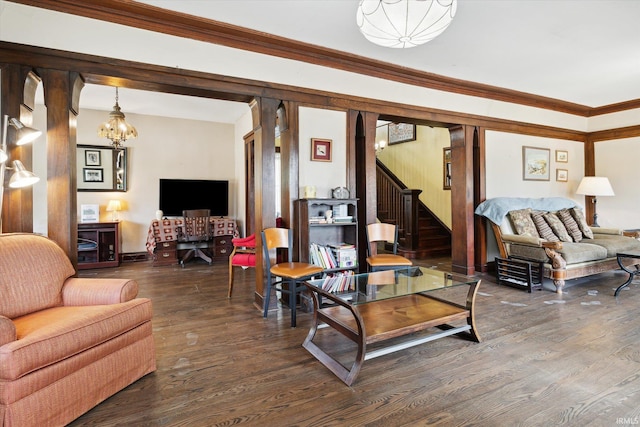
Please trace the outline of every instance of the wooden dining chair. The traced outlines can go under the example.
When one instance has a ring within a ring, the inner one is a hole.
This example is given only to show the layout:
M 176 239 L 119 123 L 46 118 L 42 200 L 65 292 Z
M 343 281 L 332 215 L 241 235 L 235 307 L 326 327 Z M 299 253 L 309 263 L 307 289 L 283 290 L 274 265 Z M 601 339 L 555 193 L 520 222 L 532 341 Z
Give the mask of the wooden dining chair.
M 284 228 L 268 228 L 262 231 L 262 239 L 265 262 L 266 262 L 267 284 L 264 302 L 264 308 L 263 317 L 267 318 L 271 293 L 274 290 L 289 294 L 289 305 L 291 312 L 291 327 L 296 327 L 296 302 L 298 294 L 305 288 L 303 282 L 313 276 L 318 275 L 324 271 L 322 267 L 312 264 L 292 261 L 293 247 L 293 234 L 292 230 Z M 286 262 L 280 262 L 272 263 L 271 258 L 272 250 L 285 249 L 287 250 Z M 281 278 L 274 282 L 274 277 Z
M 411 260 L 397 254 L 398 240 L 398 232 L 396 224 L 382 223 L 374 223 L 366 225 L 367 249 L 367 256 L 366 260 L 369 271 L 374 271 L 405 268 L 413 265 Z M 392 244 L 392 249 L 391 253 L 377 253 L 377 247 L 378 243 Z
M 256 238 L 255 234 L 250 234 L 252 235 L 242 238 L 233 238 L 232 241 L 233 249 L 229 257 L 229 273 L 228 294 L 228 298 L 231 298 L 232 294 L 234 277 L 233 272 L 234 267 L 251 268 L 255 267 L 256 259 Z

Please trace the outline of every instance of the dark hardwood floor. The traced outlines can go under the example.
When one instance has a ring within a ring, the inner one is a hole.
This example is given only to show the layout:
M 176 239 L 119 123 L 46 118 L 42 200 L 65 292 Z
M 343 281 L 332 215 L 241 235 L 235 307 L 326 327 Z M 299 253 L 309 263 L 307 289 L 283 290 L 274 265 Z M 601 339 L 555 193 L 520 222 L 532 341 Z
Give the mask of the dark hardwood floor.
M 347 387 L 301 347 L 313 315 L 299 311 L 297 328 L 289 328 L 289 309 L 279 307 L 265 320 L 252 303 L 254 271 L 237 269 L 234 297 L 227 299 L 227 265 L 195 261 L 182 268 L 178 266 L 153 267 L 150 262 L 124 263 L 118 268 L 80 271 L 82 277 L 130 277 L 139 281 L 139 296 L 152 298 L 154 309 L 154 331 L 159 369 L 103 402 L 71 424 L 75 426 L 362 426 L 605 426 L 632 425 L 640 423 L 640 287 L 635 282 L 616 299 L 612 291 L 627 278 L 622 272 L 612 272 L 568 283 L 563 296 L 546 290 L 533 293 L 496 285 L 492 276 L 479 275 L 483 281 L 478 294 L 476 319 L 483 342 L 475 343 L 452 336 L 366 362 L 353 386 Z M 346 356 L 356 347 L 327 329 L 322 341 Z M 446 270 L 451 261 L 444 258 L 416 262 Z

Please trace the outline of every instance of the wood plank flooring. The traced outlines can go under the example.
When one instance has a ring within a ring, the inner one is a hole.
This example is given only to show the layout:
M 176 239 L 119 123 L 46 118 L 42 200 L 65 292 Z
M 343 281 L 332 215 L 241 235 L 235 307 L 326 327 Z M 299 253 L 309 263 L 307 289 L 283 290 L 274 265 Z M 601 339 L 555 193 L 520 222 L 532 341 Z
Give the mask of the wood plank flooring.
M 298 328 L 289 328 L 289 310 L 279 307 L 265 320 L 252 303 L 254 271 L 237 269 L 233 298 L 227 299 L 227 265 L 194 261 L 185 267 L 175 266 L 153 267 L 150 262 L 123 263 L 119 268 L 81 271 L 81 277 L 130 277 L 139 281 L 141 297 L 151 297 L 154 307 L 154 329 L 158 369 L 105 401 L 73 422 L 71 426 L 378 426 L 605 426 L 632 425 L 640 423 L 640 289 L 636 281 L 616 299 L 612 291 L 627 278 L 623 272 L 612 272 L 569 282 L 562 296 L 547 290 L 531 293 L 497 285 L 491 276 L 479 275 L 483 281 L 478 293 L 476 319 L 483 342 L 475 343 L 452 336 L 365 362 L 356 382 L 348 388 L 301 347 L 311 321 L 311 314 L 298 311 Z M 354 344 L 326 329 L 321 343 L 332 346 L 346 361 Z M 446 270 L 451 260 L 437 259 L 417 263 Z

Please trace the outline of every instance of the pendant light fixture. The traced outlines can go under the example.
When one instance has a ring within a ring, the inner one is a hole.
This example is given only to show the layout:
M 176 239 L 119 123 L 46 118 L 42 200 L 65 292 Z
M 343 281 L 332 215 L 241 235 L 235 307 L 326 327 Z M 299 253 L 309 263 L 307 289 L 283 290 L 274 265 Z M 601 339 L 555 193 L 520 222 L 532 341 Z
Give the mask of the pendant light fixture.
M 98 131 L 98 137 L 105 137 L 111 140 L 114 149 L 119 149 L 126 140 L 135 138 L 138 136 L 137 129 L 125 121 L 125 116 L 121 111 L 118 101 L 118 87 L 116 87 L 116 93 L 115 104 L 111 112 L 107 121 L 99 126 Z
M 356 21 L 361 32 L 368 40 L 383 47 L 400 48 L 408 48 L 424 44 L 444 32 L 455 16 L 457 5 L 457 0 L 361 0 L 357 12 Z

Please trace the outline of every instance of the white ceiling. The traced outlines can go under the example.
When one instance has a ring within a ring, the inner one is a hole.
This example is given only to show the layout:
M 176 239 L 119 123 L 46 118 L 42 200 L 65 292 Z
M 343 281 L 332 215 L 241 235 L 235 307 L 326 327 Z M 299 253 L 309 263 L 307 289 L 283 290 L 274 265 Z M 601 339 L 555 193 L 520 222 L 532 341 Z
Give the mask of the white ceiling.
M 441 35 L 427 44 L 409 49 L 394 49 L 379 47 L 367 41 L 359 32 L 354 21 L 358 0 L 144 0 L 143 3 L 228 23 L 441 75 L 507 88 L 593 107 L 601 106 L 640 98 L 640 0 L 459 0 L 456 16 L 448 29 Z M 133 111 L 146 114 L 171 115 L 178 111 L 189 117 L 201 118 L 196 111 L 208 111 L 206 121 L 217 111 L 216 121 L 232 121 L 248 110 L 245 105 L 190 98 L 183 104 L 182 97 L 121 89 L 120 104 L 124 112 Z M 104 100 L 113 89 L 89 85 L 82 92 L 81 107 L 108 109 L 114 104 L 104 106 Z M 172 112 L 156 111 L 169 108 Z

